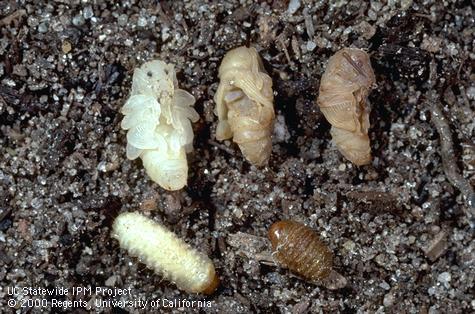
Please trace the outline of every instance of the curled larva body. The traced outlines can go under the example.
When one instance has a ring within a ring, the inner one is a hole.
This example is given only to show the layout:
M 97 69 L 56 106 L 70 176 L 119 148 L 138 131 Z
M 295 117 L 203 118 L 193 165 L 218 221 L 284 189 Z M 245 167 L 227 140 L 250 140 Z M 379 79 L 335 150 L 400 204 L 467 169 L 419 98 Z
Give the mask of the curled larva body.
M 292 271 L 313 282 L 319 282 L 329 276 L 332 270 L 333 254 L 325 244 L 321 241 L 316 233 L 310 228 L 300 223 L 287 220 L 274 223 L 269 230 L 269 236 L 273 249 L 273 254 L 279 263 L 287 267 Z
M 139 258 L 142 262 L 165 278 L 173 282 L 182 290 L 192 293 L 212 294 L 219 284 L 219 280 L 216 274 L 214 266 L 211 260 L 203 254 L 198 252 L 163 226 L 140 214 L 130 212 L 119 215 L 114 221 L 112 236 L 118 240 L 121 247 L 127 250 L 131 255 Z
M 255 48 L 239 47 L 228 52 L 223 59 L 219 69 L 220 84 L 214 98 L 216 105 L 216 113 L 219 119 L 216 134 L 218 141 L 231 138 L 238 144 L 243 154 L 250 163 L 259 166 L 266 164 L 272 151 L 272 141 L 271 137 L 275 118 L 273 100 L 272 81 L 265 71 L 260 58 Z
M 173 65 L 167 64 L 159 60 L 155 60 L 144 64 L 134 71 L 131 95 L 121 110 L 124 115 L 121 125 L 122 129 L 128 130 L 127 135 L 127 158 L 132 160 L 141 157 L 146 171 L 151 179 L 167 190 L 177 190 L 182 188 L 187 184 L 188 169 L 186 153 L 192 151 L 193 133 L 191 122 L 195 122 L 199 119 L 199 115 L 192 107 L 195 101 L 194 97 L 186 91 L 179 89 L 175 71 Z
M 369 110 L 366 105 L 366 99 L 369 92 L 375 82 L 375 77 L 371 65 L 369 57 L 363 50 L 350 48 L 344 48 L 331 57 L 321 80 L 318 99 L 317 102 L 323 114 L 332 126 L 331 133 L 333 140 L 341 153 L 346 158 L 357 165 L 363 165 L 371 162 L 371 152 L 370 143 L 368 135 L 369 121 Z

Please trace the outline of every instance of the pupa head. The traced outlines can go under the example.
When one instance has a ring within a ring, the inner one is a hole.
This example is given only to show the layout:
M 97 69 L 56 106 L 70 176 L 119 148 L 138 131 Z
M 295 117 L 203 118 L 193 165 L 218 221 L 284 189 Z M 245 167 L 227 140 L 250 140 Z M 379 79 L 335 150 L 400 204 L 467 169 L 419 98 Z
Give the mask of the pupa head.
M 345 48 L 340 50 L 330 58 L 327 68 L 337 71 L 332 75 L 338 75 L 343 79 L 354 84 L 370 89 L 375 82 L 375 78 L 369 56 L 364 50 L 353 48 Z
M 261 60 L 255 48 L 253 47 L 248 48 L 244 46 L 233 49 L 226 53 L 219 68 L 219 74 L 220 78 L 224 73 L 231 73 L 233 69 L 239 70 L 240 69 L 255 69 L 256 73 L 258 68 L 263 68 Z
M 144 63 L 140 68 L 136 68 L 134 72 L 132 86 L 131 94 L 142 94 L 146 95 L 149 94 L 159 98 L 164 93 L 173 94 L 174 89 L 177 85 L 176 73 L 172 64 L 168 64 L 160 60 L 155 60 Z

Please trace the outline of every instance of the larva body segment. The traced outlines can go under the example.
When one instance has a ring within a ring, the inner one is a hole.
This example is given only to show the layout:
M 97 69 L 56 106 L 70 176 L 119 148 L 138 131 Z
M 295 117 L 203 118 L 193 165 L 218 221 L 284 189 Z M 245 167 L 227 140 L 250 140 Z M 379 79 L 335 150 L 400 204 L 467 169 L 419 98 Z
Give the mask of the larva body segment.
M 175 71 L 173 65 L 167 64 L 159 60 L 155 60 L 144 64 L 134 71 L 131 95 L 121 110 L 124 115 L 121 125 L 122 129 L 128 130 L 127 135 L 127 158 L 132 160 L 141 157 L 147 173 L 153 180 L 167 190 L 177 190 L 186 186 L 188 169 L 186 153 L 192 151 L 193 133 L 191 122 L 195 122 L 199 119 L 199 115 L 192 107 L 195 101 L 194 97 L 186 91 L 179 89 Z
M 112 236 L 118 240 L 121 247 L 125 249 L 133 256 L 138 257 L 140 261 L 168 280 L 172 281 L 181 289 L 190 293 L 197 293 L 212 294 L 217 287 L 219 282 L 213 263 L 208 257 L 192 248 L 186 243 L 165 227 L 142 215 L 137 213 L 128 212 L 120 215 L 114 220 Z
M 273 249 L 273 254 L 279 263 L 287 267 L 292 271 L 309 280 L 314 282 L 318 282 L 328 277 L 332 270 L 333 254 L 325 244 L 321 241 L 316 233 L 310 228 L 300 223 L 287 220 L 274 223 L 270 228 L 268 233 Z
M 317 102 L 322 112 L 328 121 L 332 124 L 331 135 L 340 152 L 349 160 L 357 165 L 363 165 L 371 162 L 371 152 L 370 143 L 368 135 L 369 121 L 369 110 L 366 105 L 366 99 L 369 92 L 375 82 L 375 77 L 371 65 L 369 57 L 363 50 L 350 48 L 343 48 L 330 58 L 325 72 L 322 77 L 320 85 L 319 94 Z
M 273 102 L 272 80 L 266 73 L 261 60 L 255 48 L 239 47 L 228 52 L 223 59 L 219 69 L 220 84 L 214 98 L 217 106 L 215 112 L 219 119 L 216 134 L 218 141 L 231 138 L 238 144 L 243 154 L 250 163 L 259 166 L 266 164 L 272 151 L 272 142 L 271 138 L 275 117 Z

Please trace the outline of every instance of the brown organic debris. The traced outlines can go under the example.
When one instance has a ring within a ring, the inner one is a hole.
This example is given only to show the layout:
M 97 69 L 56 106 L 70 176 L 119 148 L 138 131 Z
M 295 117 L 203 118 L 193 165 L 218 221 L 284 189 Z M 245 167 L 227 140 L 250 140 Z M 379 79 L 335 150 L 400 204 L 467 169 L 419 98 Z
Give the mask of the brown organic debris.
M 433 262 L 439 258 L 439 257 L 445 253 L 448 247 L 447 238 L 447 232 L 443 230 L 437 234 L 429 244 L 424 250 L 425 255 Z

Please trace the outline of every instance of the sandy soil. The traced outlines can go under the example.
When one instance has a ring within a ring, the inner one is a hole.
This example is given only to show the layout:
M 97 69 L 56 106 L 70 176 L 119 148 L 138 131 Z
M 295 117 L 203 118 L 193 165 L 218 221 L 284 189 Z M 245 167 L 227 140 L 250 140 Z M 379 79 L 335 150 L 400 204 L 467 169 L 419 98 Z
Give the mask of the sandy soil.
M 255 1 L 133 1 L 4 1 L 0 3 L 0 305 L 9 314 L 7 301 L 13 298 L 18 313 L 56 312 L 142 312 L 136 307 L 96 307 L 94 301 L 107 298 L 97 294 L 73 295 L 73 287 L 131 288 L 132 294 L 124 300 L 211 300 L 211 308 L 173 308 L 167 312 L 253 313 L 475 313 L 475 224 L 470 216 L 470 189 L 475 183 L 475 44 L 474 8 L 469 1 Z M 189 155 L 189 186 L 178 192 L 167 192 L 147 178 L 140 160 L 130 161 L 125 158 L 125 132 L 120 129 L 120 109 L 129 95 L 132 69 L 155 57 L 176 64 L 180 85 L 197 97 L 196 108 L 202 118 L 195 125 L 195 151 Z M 274 83 L 277 121 L 272 155 L 268 167 L 258 169 L 247 164 L 235 143 L 215 141 L 214 93 L 217 87 L 217 68 L 226 50 L 243 45 L 256 46 Z M 378 87 L 369 95 L 373 164 L 359 168 L 346 161 L 331 142 L 330 127 L 316 105 L 319 82 L 328 58 L 342 47 L 364 48 L 370 53 Z M 110 225 L 121 211 L 139 211 L 164 224 L 214 260 L 222 282 L 217 292 L 208 298 L 183 293 L 122 250 L 110 236 Z M 334 252 L 335 269 L 347 279 L 347 287 L 335 290 L 308 282 L 266 260 L 270 248 L 266 238 L 268 226 L 280 219 L 293 219 L 314 228 Z M 69 288 L 67 295 L 41 296 L 9 295 L 12 288 Z M 87 301 L 87 306 L 72 308 L 32 307 L 28 299 Z M 451 152 L 438 141 L 442 132 L 443 143 L 454 144 Z M 446 117 L 440 127 L 434 109 Z

